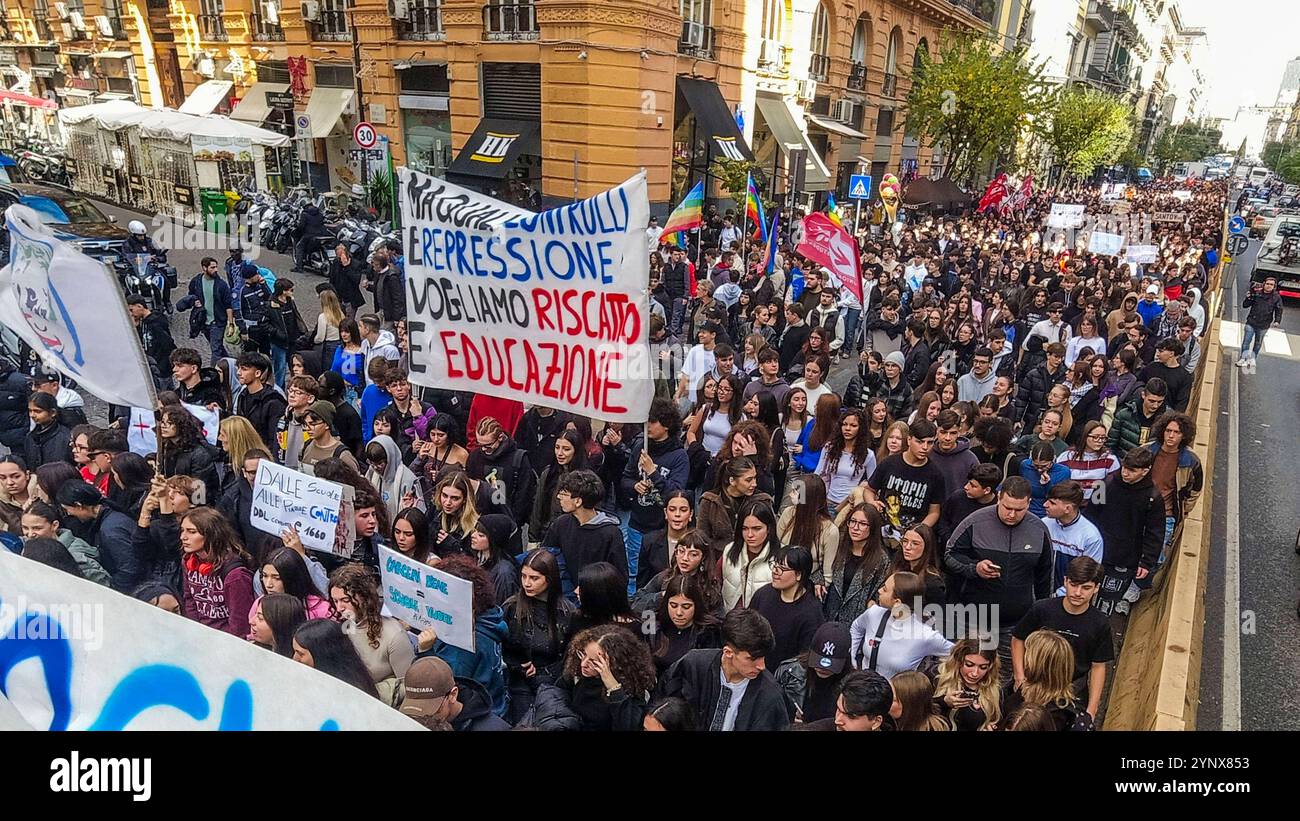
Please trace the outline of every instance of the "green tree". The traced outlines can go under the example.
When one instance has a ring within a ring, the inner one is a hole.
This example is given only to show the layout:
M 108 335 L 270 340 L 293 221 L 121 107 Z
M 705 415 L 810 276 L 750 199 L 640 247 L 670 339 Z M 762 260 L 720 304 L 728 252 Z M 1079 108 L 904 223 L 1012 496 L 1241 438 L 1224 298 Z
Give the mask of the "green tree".
M 1267 141 L 1261 153 L 1261 163 L 1268 168 L 1277 168 L 1281 163 L 1284 157 L 1295 152 L 1300 146 L 1295 142 Z
M 744 210 L 747 188 L 747 184 L 750 174 L 759 170 L 759 166 L 756 162 L 745 160 L 732 160 L 724 158 L 715 158 L 711 172 L 719 181 L 721 186 L 736 204 L 738 209 Z
M 1165 131 L 1157 142 L 1153 152 L 1156 163 L 1161 171 L 1167 170 L 1169 166 L 1179 162 L 1194 161 L 1221 152 L 1222 132 L 1218 129 L 1191 124 L 1181 124 Z
M 1300 184 L 1300 148 L 1293 148 L 1290 152 L 1280 158 L 1276 164 L 1268 166 L 1274 168 L 1277 174 L 1288 184 Z
M 1061 96 L 1051 115 L 1051 124 L 1047 134 L 1048 141 L 1054 151 L 1056 160 L 1064 169 L 1067 176 L 1077 179 L 1087 177 L 1099 166 L 1113 164 L 1129 144 L 1133 133 L 1130 108 L 1117 97 L 1089 88 L 1075 86 Z
M 971 182 L 976 171 L 1007 146 L 1014 146 L 1025 129 L 1041 128 L 1058 92 L 1044 79 L 1043 63 L 1031 64 L 1025 47 L 1000 52 L 990 40 L 962 34 L 945 41 L 937 55 L 921 52 L 904 112 L 907 129 L 942 150 L 948 164 L 948 176 L 958 182 Z

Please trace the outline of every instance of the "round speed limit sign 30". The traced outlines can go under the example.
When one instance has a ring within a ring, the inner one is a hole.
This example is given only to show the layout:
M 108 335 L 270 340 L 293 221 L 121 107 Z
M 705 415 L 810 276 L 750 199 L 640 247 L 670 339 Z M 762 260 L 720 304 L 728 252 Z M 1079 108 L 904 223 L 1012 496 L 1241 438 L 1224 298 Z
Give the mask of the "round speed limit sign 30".
M 355 143 L 362 149 L 369 149 L 374 147 L 377 142 L 377 132 L 371 123 L 363 121 L 357 124 L 354 129 L 353 135 Z

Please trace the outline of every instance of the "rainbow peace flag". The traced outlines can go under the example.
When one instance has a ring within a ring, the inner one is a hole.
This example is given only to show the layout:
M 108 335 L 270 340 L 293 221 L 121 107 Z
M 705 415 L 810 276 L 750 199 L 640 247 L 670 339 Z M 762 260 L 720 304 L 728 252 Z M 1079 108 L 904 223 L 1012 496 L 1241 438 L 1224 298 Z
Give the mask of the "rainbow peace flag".
M 765 274 L 770 276 L 774 272 L 777 242 L 779 234 L 778 230 L 779 220 L 779 211 L 774 213 L 768 235 L 763 263 L 763 270 Z
M 672 242 L 680 247 L 685 247 L 685 232 L 697 228 L 703 224 L 702 215 L 704 196 L 704 182 L 701 180 L 690 190 L 680 204 L 673 210 L 664 226 L 663 241 Z
M 839 213 L 839 209 L 833 193 L 828 193 L 828 197 L 826 214 L 833 223 L 838 227 L 843 227 L 842 221 Z
M 755 227 L 753 236 L 762 241 L 766 242 L 767 238 L 765 233 L 766 227 L 766 219 L 758 189 L 750 173 L 747 178 L 746 207 L 746 217 Z

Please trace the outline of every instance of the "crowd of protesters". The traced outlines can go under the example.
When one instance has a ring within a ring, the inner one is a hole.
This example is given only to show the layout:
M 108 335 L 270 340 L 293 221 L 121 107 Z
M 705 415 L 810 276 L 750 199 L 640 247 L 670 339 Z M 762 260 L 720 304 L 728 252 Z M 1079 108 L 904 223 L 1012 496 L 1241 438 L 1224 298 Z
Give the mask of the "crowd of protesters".
M 1184 200 L 1159 181 L 1125 200 L 1131 213 L 1184 212 L 1185 221 L 1152 223 L 1159 261 L 1140 265 L 1091 254 L 1044 226 L 1052 202 L 1083 203 L 1091 215 L 1111 210 L 1094 189 L 1045 191 L 1014 212 L 909 219 L 860 231 L 863 299 L 792 251 L 796 238 L 783 234 L 772 273 L 729 215 L 712 210 L 687 249 L 666 245 L 653 222 L 649 231 L 655 396 L 646 425 L 618 424 L 485 395 L 411 386 L 398 254 L 364 264 L 338 254 L 313 335 L 293 304 L 293 282 L 227 263 L 225 280 L 215 259 L 190 286 L 193 335 L 212 344 L 213 366 L 132 305 L 146 351 L 172 378 L 158 399 L 155 453 L 132 453 L 122 418 L 105 428 L 88 424 L 74 391 L 0 372 L 0 536 L 8 548 L 323 670 L 438 730 L 890 730 L 1091 729 L 1115 653 L 1113 626 L 1149 584 L 1203 483 L 1188 404 L 1207 320 L 1206 285 L 1217 263 L 1225 188 L 1202 183 Z M 264 533 L 251 523 L 253 477 L 264 459 L 354 488 L 355 542 L 348 557 L 307 550 L 296 532 Z M 376 572 L 381 544 L 473 583 L 474 651 L 453 646 L 388 615 Z M 182 402 L 222 412 L 217 446 Z M 244 353 L 221 359 L 237 336 Z

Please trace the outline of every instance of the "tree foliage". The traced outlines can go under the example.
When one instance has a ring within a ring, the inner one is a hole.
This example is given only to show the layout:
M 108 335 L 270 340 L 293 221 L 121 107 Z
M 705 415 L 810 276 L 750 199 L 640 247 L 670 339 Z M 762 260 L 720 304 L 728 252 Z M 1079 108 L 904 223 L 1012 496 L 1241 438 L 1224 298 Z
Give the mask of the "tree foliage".
M 1187 123 L 1166 130 L 1157 141 L 1153 150 L 1154 160 L 1161 172 L 1177 162 L 1196 161 L 1221 151 L 1222 132 L 1218 129 Z
M 948 163 L 948 176 L 958 182 L 970 182 L 977 169 L 998 153 L 1016 144 L 1023 130 L 1046 122 L 1044 115 L 1051 110 L 1058 92 L 1045 80 L 1043 64 L 1030 63 L 1023 48 L 999 52 L 988 39 L 965 35 L 947 39 L 936 56 L 921 51 L 904 112 L 908 129 L 928 142 L 941 148 Z
M 1280 166 L 1284 157 L 1295 152 L 1300 147 L 1300 143 L 1295 142 L 1267 141 L 1261 153 L 1260 160 L 1263 165 L 1272 169 Z
M 751 173 L 760 178 L 759 186 L 762 187 L 760 170 L 757 163 L 749 160 L 732 160 L 725 158 L 720 157 L 715 158 L 711 173 L 718 179 L 721 186 L 736 204 L 739 209 L 744 210 L 748 179 Z
M 1056 159 L 1067 175 L 1076 178 L 1088 177 L 1098 166 L 1112 165 L 1129 145 L 1133 132 L 1130 108 L 1117 97 L 1090 88 L 1075 86 L 1061 95 L 1051 115 L 1051 125 L 1047 133 L 1047 139 L 1055 154 Z

